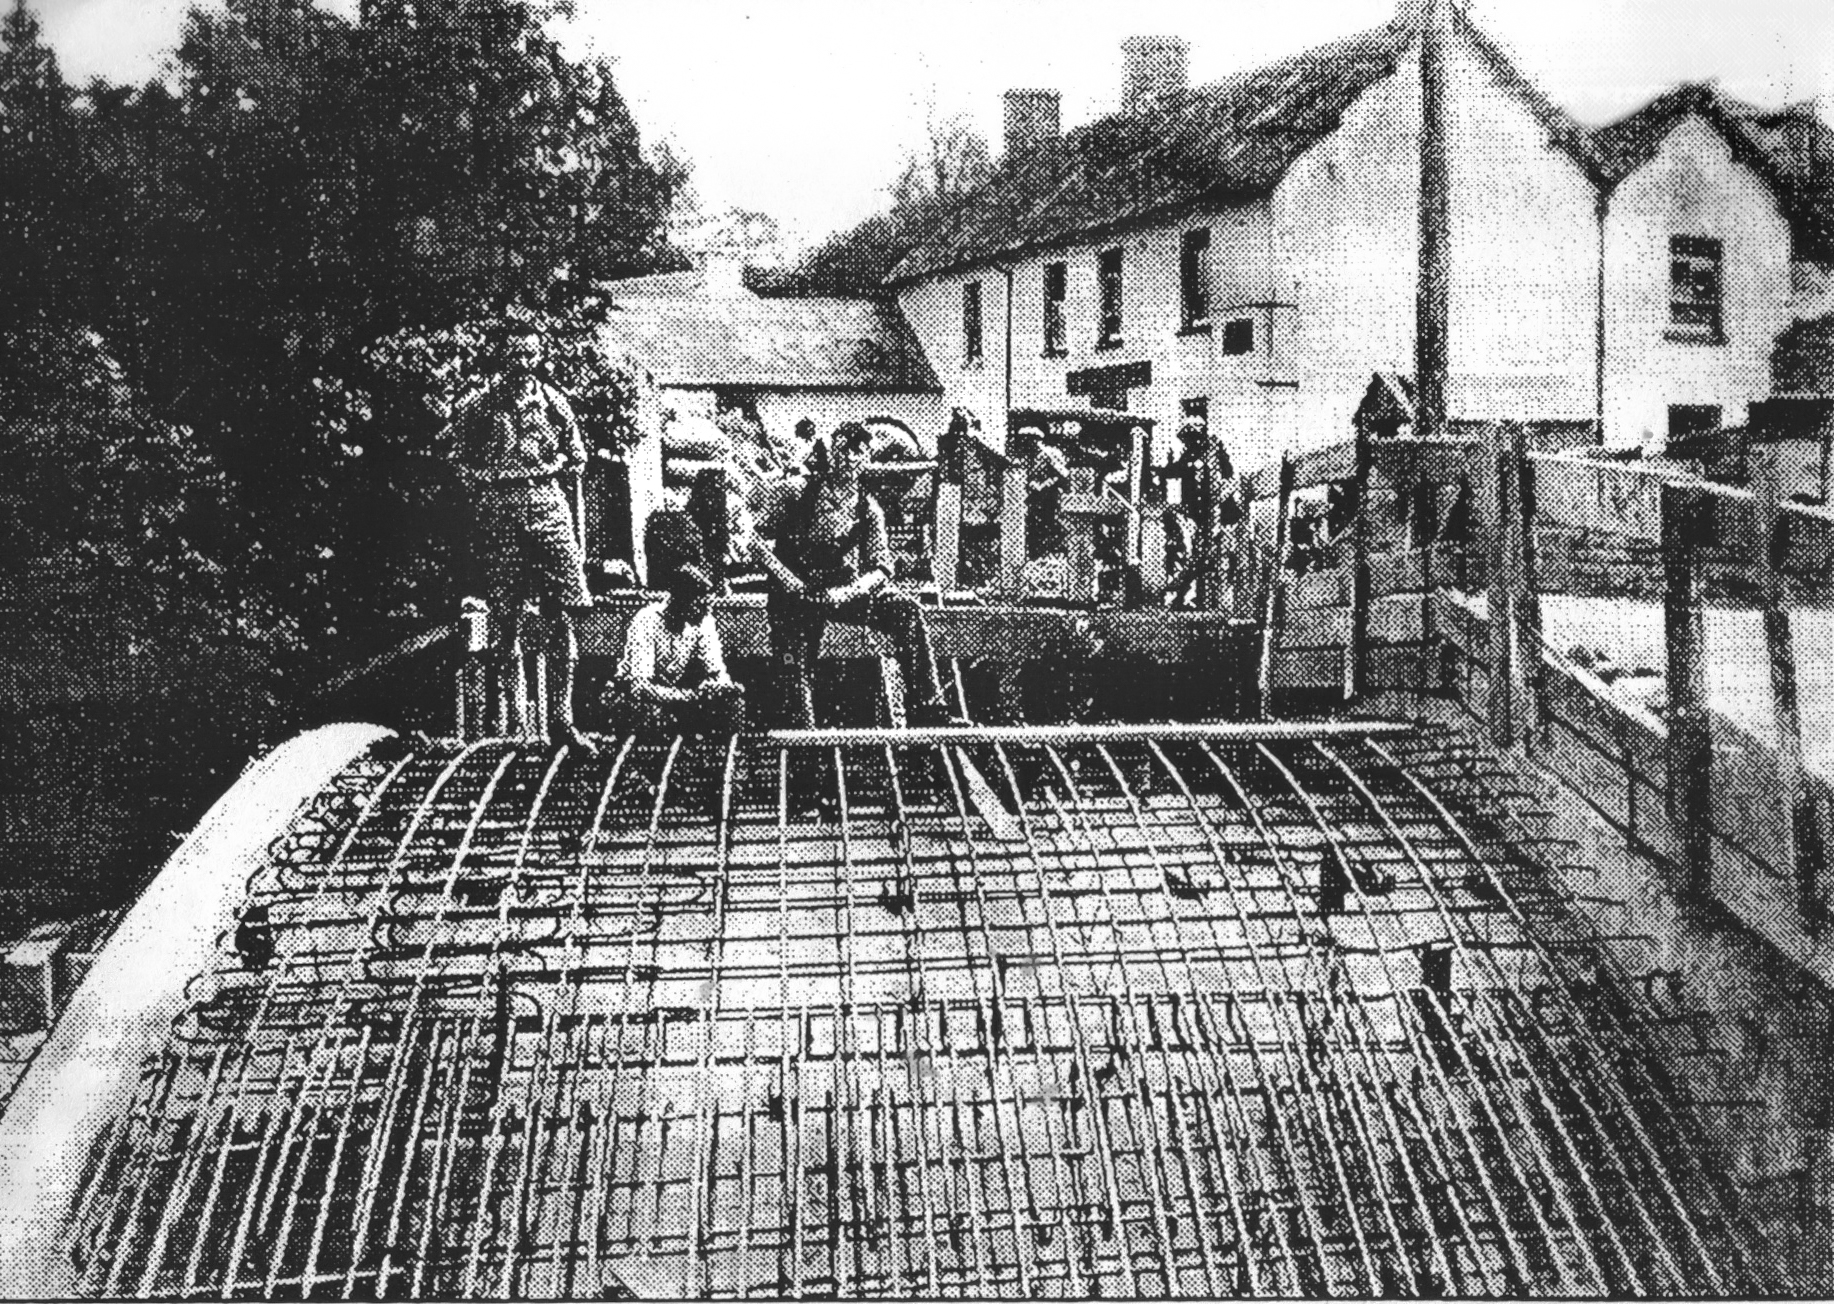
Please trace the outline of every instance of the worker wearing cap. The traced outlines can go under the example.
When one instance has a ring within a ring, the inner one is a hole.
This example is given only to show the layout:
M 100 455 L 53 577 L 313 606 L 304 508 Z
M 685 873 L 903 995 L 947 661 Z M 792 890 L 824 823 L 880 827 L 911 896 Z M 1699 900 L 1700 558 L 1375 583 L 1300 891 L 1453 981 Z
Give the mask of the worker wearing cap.
M 1030 556 L 1040 557 L 1063 553 L 1068 545 L 1062 511 L 1063 499 L 1069 484 L 1069 466 L 1065 454 L 1052 444 L 1039 442 L 1029 469 L 1027 504 L 1027 543 Z
M 711 610 L 711 579 L 697 565 L 685 564 L 672 572 L 667 599 L 640 609 L 630 621 L 622 657 L 606 703 L 615 732 L 690 736 L 696 733 L 729 734 L 743 730 L 745 714 L 744 690 L 729 677 Z
M 541 378 L 545 346 L 536 327 L 515 326 L 504 339 L 502 375 L 459 409 L 454 418 L 454 458 L 461 475 L 471 488 L 489 595 L 502 635 L 498 653 L 507 660 L 518 643 L 523 600 L 536 597 L 549 612 L 550 644 L 557 668 L 550 719 L 554 740 L 591 752 L 597 746 L 576 729 L 572 698 L 577 660 L 574 615 L 593 606 L 585 572 L 584 548 L 574 512 L 575 491 L 587 455 L 580 429 L 566 398 Z
M 808 479 L 778 495 L 759 516 L 754 555 L 768 579 L 767 613 L 774 652 L 784 664 L 791 680 L 787 712 L 802 727 L 814 727 L 814 707 L 810 673 L 824 628 L 829 621 L 860 624 L 892 638 L 913 723 L 939 723 L 951 718 L 942 694 L 927 624 L 917 600 L 891 584 L 891 554 L 883 510 L 865 490 L 862 477 L 870 436 L 862 425 L 847 422 L 811 450 Z

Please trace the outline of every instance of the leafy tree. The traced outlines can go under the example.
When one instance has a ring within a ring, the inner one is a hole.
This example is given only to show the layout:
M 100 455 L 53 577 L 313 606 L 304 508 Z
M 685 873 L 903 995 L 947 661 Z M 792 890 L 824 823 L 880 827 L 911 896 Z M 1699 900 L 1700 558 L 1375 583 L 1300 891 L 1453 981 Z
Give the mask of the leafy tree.
M 0 23 L 0 178 L 0 230 L 10 235 L 8 256 L 0 265 L 0 301 L 15 320 L 42 310 L 70 291 L 70 263 L 80 243 L 79 205 L 73 193 L 74 143 L 73 94 L 61 76 L 55 55 L 43 41 L 40 25 L 23 0 L 16 0 Z

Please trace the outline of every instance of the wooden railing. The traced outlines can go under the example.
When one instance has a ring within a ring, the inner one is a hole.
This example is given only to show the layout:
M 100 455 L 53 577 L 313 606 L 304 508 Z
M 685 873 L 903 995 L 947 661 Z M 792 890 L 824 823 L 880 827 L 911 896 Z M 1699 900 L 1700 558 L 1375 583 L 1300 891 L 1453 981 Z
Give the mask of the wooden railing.
M 1791 612 L 1826 603 L 1834 544 L 1834 512 L 1781 499 L 1774 462 L 1761 458 L 1750 488 L 1712 483 L 1675 468 L 1627 465 L 1560 453 L 1527 453 L 1518 438 L 1495 446 L 1496 482 L 1486 501 L 1484 537 L 1494 559 L 1484 612 L 1463 598 L 1444 609 L 1449 635 L 1469 660 L 1466 697 L 1478 700 L 1494 744 L 1536 755 L 1638 845 L 1676 867 L 1676 890 L 1699 901 L 1717 901 L 1825 981 L 1834 983 L 1834 877 L 1830 876 L 1829 780 L 1805 756 L 1801 663 Z M 1574 535 L 1619 540 L 1616 566 L 1641 580 L 1603 595 L 1625 623 L 1659 603 L 1662 628 L 1659 696 L 1646 706 L 1625 697 L 1544 637 L 1543 605 L 1585 587 L 1576 571 L 1545 576 L 1541 550 Z M 1710 622 L 1731 632 L 1741 611 L 1761 629 L 1761 664 L 1740 666 L 1708 656 Z M 1732 686 L 1733 697 L 1714 700 L 1715 679 Z M 1816 647 L 1809 655 L 1824 665 L 1829 652 Z M 1737 696 L 1741 669 L 1751 691 Z

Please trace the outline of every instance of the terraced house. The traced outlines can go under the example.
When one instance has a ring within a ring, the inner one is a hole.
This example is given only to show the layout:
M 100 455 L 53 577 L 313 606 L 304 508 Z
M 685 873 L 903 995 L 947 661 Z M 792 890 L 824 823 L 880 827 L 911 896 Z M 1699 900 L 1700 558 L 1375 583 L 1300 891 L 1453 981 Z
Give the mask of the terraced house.
M 1008 91 L 1005 154 L 993 178 L 943 215 L 890 270 L 882 288 L 896 297 L 948 399 L 977 412 L 992 435 L 1015 409 L 1128 411 L 1173 430 L 1182 414 L 1204 411 L 1241 466 L 1344 439 L 1374 373 L 1396 376 L 1423 433 L 1500 420 L 1530 421 L 1544 442 L 1636 446 L 1744 421 L 1748 403 L 1769 394 L 1772 344 L 1796 316 L 1822 310 L 1830 262 L 1828 131 L 1806 106 L 1768 114 L 1703 87 L 1685 87 L 1595 133 L 1579 126 L 1519 71 L 1503 49 L 1450 0 L 1404 5 L 1389 24 L 1204 87 L 1186 84 L 1184 43 L 1163 37 L 1129 41 L 1121 110 L 1065 133 L 1053 91 Z

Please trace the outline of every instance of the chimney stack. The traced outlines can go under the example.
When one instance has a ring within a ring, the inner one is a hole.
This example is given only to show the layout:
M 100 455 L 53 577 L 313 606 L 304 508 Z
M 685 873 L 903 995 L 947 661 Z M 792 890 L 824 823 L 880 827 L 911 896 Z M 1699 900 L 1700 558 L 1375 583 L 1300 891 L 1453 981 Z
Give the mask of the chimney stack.
M 1010 159 L 1039 146 L 1056 141 L 1061 133 L 1061 95 L 1058 91 L 1041 89 L 1023 90 L 1007 90 L 1004 95 L 1005 129 L 1005 158 Z
M 1123 109 L 1130 112 L 1145 108 L 1151 103 L 1182 91 L 1187 88 L 1189 44 L 1184 38 L 1173 36 L 1135 36 L 1124 41 Z

